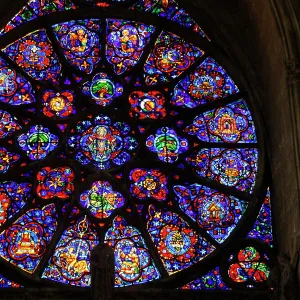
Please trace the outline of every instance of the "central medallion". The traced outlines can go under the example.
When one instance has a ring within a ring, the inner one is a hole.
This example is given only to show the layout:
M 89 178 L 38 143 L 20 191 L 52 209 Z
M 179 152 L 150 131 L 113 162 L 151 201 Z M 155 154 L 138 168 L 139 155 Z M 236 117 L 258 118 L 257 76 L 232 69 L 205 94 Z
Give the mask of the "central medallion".
M 137 140 L 129 134 L 132 133 L 130 126 L 125 123 L 119 122 L 112 123 L 110 118 L 106 116 L 100 115 L 93 119 L 79 122 L 76 127 L 76 130 L 70 131 L 75 134 L 70 137 L 69 142 L 70 149 L 76 151 L 76 159 L 84 165 L 91 163 L 98 169 L 109 169 L 114 166 L 120 166 L 129 160 L 130 160 L 132 152 L 137 148 Z

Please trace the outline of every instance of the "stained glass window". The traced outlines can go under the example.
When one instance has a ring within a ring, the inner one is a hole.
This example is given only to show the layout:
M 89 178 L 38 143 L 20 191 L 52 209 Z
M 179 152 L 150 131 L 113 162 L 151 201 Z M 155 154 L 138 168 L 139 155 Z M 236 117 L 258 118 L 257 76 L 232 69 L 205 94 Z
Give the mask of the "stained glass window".
M 0 287 L 53 286 L 69 285 L 79 287 L 91 286 L 90 257 L 92 249 L 100 243 L 107 243 L 113 248 L 115 255 L 115 288 L 134 286 L 138 289 L 149 283 L 152 287 L 162 287 L 167 282 L 169 288 L 191 290 L 219 290 L 226 291 L 244 288 L 266 288 L 272 265 L 273 242 L 269 183 L 264 178 L 265 171 L 264 144 L 252 99 L 245 92 L 245 87 L 236 84 L 234 73 L 230 74 L 218 53 L 196 21 L 176 1 L 108 0 L 30 0 L 1 31 L 0 77 L 0 262 L 8 270 L 0 276 Z M 27 276 L 19 276 L 20 282 L 14 280 L 8 269 Z

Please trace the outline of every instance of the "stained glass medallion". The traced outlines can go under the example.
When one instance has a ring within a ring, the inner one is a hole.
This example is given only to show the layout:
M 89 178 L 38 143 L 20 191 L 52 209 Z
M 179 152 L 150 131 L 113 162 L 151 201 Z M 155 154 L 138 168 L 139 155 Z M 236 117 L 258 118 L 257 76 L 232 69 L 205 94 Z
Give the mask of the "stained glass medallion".
M 98 243 L 108 243 L 115 252 L 115 287 L 128 287 L 143 288 L 143 284 L 161 287 L 168 281 L 168 287 L 201 290 L 231 290 L 241 283 L 244 288 L 262 285 L 268 279 L 270 268 L 268 251 L 254 243 L 258 241 L 273 246 L 269 193 L 264 200 L 261 196 L 266 184 L 263 180 L 263 147 L 254 115 L 254 105 L 250 105 L 247 95 L 219 63 L 218 51 L 212 51 L 202 30 L 186 11 L 176 1 L 92 0 L 31 0 L 6 26 L 5 31 L 14 31 L 0 38 L 3 48 L 0 63 L 0 263 L 11 264 L 16 272 L 27 272 L 27 277 L 20 284 L 55 286 L 61 284 L 83 287 L 91 286 L 90 263 L 90 252 Z M 228 249 L 246 237 L 248 242 L 231 252 L 224 265 L 224 248 Z M 249 222 L 249 214 L 252 220 L 250 233 L 242 232 L 245 222 Z M 14 285 L 3 279 L 3 287 Z
M 3 49 L 6 54 L 17 64 L 27 72 L 30 76 L 39 81 L 48 81 L 54 83 L 58 83 L 59 76 L 61 71 L 61 65 L 48 37 L 47 36 L 46 31 L 42 29 L 29 34 L 26 36 L 20 39 Z

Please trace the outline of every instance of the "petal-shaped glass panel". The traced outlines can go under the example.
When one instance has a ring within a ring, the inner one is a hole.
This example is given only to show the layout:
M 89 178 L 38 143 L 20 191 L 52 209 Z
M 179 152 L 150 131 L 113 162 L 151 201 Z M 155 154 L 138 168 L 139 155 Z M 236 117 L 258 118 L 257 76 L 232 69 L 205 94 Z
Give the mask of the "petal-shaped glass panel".
M 255 127 L 251 114 L 244 100 L 241 100 L 204 113 L 199 115 L 194 119 L 192 124 L 186 127 L 185 132 L 191 135 L 196 135 L 198 139 L 204 142 L 214 142 L 237 143 L 253 143 L 257 142 Z
M 20 218 L 10 227 L 0 234 L 0 238 L 2 242 L 0 245 L 0 256 L 28 273 L 33 273 L 38 265 L 56 229 L 57 223 L 56 216 L 56 212 L 54 204 L 50 204 L 41 209 L 34 209 L 30 210 Z
M 90 274 L 90 257 L 91 251 L 99 242 L 97 234 L 95 230 L 91 229 L 87 216 L 79 220 L 74 224 L 67 228 L 63 233 L 60 240 L 57 245 L 47 267 L 46 268 L 43 273 L 42 278 L 45 278 L 62 283 L 85 287 L 90 286 L 91 279 Z
M 226 284 L 223 279 L 220 273 L 220 268 L 218 267 L 213 270 L 212 270 L 205 275 L 200 278 L 193 281 L 183 286 L 181 289 L 188 290 L 230 290 L 230 289 Z
M 31 83 L 21 76 L 12 68 L 3 60 L 5 59 L 0 58 L 0 101 L 12 105 L 18 105 L 34 103 L 35 101 L 34 92 L 32 89 Z
M 32 188 L 32 183 L 17 183 L 13 181 L 0 182 L 0 226 L 4 224 L 6 221 L 12 217 L 22 209 L 28 201 L 31 196 Z
M 140 59 L 143 53 L 145 48 L 149 42 L 152 34 L 156 27 L 140 23 L 121 20 L 112 19 L 108 19 L 107 22 L 106 35 L 107 35 L 106 39 L 107 43 L 106 48 L 106 55 L 108 62 L 112 65 L 114 70 L 116 74 L 121 74 L 132 69 L 136 65 Z
M 193 184 L 189 186 L 184 186 L 180 185 L 174 186 L 174 190 L 180 209 L 191 218 L 198 223 L 199 226 L 207 230 L 210 235 L 220 243 L 224 242 L 230 234 L 243 215 L 247 207 L 247 203 L 232 196 L 229 196 L 207 187 L 197 184 Z
M 16 118 L 6 111 L 4 111 L 0 109 L 0 139 L 2 139 L 8 136 L 14 132 L 20 130 L 21 128 L 21 127 L 17 122 Z
M 176 35 L 165 31 L 163 31 L 158 38 L 151 53 L 150 54 L 146 62 L 144 67 L 145 77 L 146 84 L 151 86 L 158 84 L 167 83 L 176 78 L 186 70 L 194 63 L 197 58 L 201 57 L 204 53 L 202 50 L 187 42 L 183 39 Z
M 26 72 L 33 78 L 39 81 L 46 81 L 54 83 L 58 83 L 58 81 L 61 71 L 61 65 L 56 54 L 53 49 L 52 45 L 44 29 L 42 29 L 31 33 L 19 39 L 15 42 L 6 47 L 3 51 L 16 63 Z
M 159 253 L 165 267 L 169 274 L 173 274 L 184 269 L 201 260 L 215 250 L 215 247 L 202 237 L 195 232 L 178 214 L 164 209 L 158 209 L 151 205 L 149 208 L 149 215 L 147 219 L 147 225 L 148 231 Z
M 189 74 L 176 85 L 171 102 L 173 105 L 188 108 L 194 108 L 201 105 L 206 104 L 220 98 L 224 98 L 229 95 L 236 94 L 239 90 L 231 78 L 221 66 L 215 62 L 215 60 L 209 57 L 203 62 L 200 65 L 197 69 Z
M 60 45 L 63 50 L 65 56 L 71 65 L 77 69 L 84 72 L 90 74 L 100 60 L 100 52 L 101 48 L 100 44 L 101 24 L 100 20 L 94 19 L 87 19 L 81 20 L 71 21 L 54 25 L 52 27 L 58 41 Z
M 235 187 L 242 191 L 252 192 L 255 182 L 258 165 L 258 150 L 253 148 L 245 149 L 232 149 L 216 148 L 210 149 L 204 148 L 199 151 L 195 151 L 186 159 L 188 164 L 192 165 L 199 176 L 215 180 L 222 184 L 226 185 L 230 187 Z
M 118 215 L 113 221 L 113 225 L 107 232 L 105 236 L 105 240 L 110 246 L 114 248 L 115 254 L 115 286 L 118 287 L 144 283 L 150 281 L 160 278 L 160 275 L 151 256 L 148 248 L 140 231 L 136 228 L 128 224 L 125 219 Z

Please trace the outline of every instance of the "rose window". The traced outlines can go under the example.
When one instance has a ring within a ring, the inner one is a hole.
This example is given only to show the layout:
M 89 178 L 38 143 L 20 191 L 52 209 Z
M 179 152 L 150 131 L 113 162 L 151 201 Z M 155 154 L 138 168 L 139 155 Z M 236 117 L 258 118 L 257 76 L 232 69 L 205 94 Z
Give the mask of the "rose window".
M 108 243 L 115 251 L 115 287 L 163 287 L 167 281 L 167 288 L 200 289 L 219 289 L 265 287 L 270 272 L 272 236 L 270 210 L 270 196 L 264 177 L 264 159 L 263 142 L 252 101 L 244 92 L 245 87 L 234 82 L 234 75 L 227 72 L 223 57 L 192 18 L 173 1 L 43 1 L 33 0 L 23 8 L 29 18 L 18 15 L 6 26 L 1 36 L 0 81 L 0 266 L 11 269 L 5 285 L 17 278 L 20 284 L 65 285 L 90 287 L 90 252 L 98 243 Z M 122 9 L 123 15 L 115 14 L 115 9 Z

